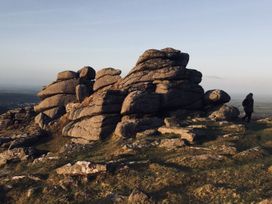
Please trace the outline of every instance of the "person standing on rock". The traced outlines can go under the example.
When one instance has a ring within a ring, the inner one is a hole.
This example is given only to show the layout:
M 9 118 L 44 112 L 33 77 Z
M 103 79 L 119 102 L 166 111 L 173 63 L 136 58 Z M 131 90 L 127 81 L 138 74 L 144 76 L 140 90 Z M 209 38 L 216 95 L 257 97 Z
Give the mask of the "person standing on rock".
M 245 115 L 243 118 L 243 120 L 245 120 L 249 123 L 251 121 L 251 117 L 254 110 L 254 102 L 253 95 L 251 92 L 250 95 L 249 93 L 243 101 L 242 104 L 244 109 Z

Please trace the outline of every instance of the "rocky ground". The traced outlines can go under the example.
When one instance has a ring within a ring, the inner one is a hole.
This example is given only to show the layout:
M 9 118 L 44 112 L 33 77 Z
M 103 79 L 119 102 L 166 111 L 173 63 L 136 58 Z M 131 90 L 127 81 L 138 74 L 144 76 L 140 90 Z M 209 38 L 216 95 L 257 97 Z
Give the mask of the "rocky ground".
M 228 104 L 231 100 L 230 95 L 221 89 L 205 90 L 201 87 L 202 73 L 194 69 L 187 68 L 189 54 L 170 48 L 146 50 L 138 59 L 135 65 L 125 77 L 121 77 L 121 70 L 110 67 L 97 71 L 87 65 L 77 71 L 65 71 L 58 73 L 54 82 L 42 88 L 38 95 L 41 101 L 34 106 L 14 109 L 0 115 L 0 203 L 259 203 L 271 203 L 272 195 L 272 119 L 255 120 L 250 124 L 245 124 L 239 119 L 240 109 Z
M 140 132 L 133 138 L 125 139 L 114 135 L 104 140 L 86 144 L 80 144 L 53 131 L 57 127 L 53 125 L 50 134 L 42 131 L 34 124 L 30 109 L 22 110 L 15 110 L 15 118 L 25 117 L 25 120 L 19 120 L 0 132 L 1 140 L 0 167 L 0 197 L 1 203 L 152 203 L 257 203 L 265 199 L 272 199 L 272 119 L 267 119 L 255 121 L 250 124 L 239 122 L 216 121 L 205 117 L 188 116 L 187 118 L 166 118 L 164 128 L 175 128 L 180 131 L 190 129 L 190 135 L 198 134 L 201 138 L 191 144 L 181 138 L 179 134 L 168 133 L 162 134 L 162 130 L 151 130 Z

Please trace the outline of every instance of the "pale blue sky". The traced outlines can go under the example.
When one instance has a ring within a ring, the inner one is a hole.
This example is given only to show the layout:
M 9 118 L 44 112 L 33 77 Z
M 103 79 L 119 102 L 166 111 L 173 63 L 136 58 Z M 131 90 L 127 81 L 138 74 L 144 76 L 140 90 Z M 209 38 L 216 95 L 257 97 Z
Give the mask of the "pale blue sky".
M 190 54 L 190 61 L 188 67 L 200 70 L 204 74 L 202 85 L 206 88 L 222 88 L 229 92 L 247 92 L 251 91 L 257 94 L 271 94 L 272 80 L 272 54 L 272 0 L 196 0 L 192 1 L 174 0 L 84 0 L 0 0 L 0 86 L 13 84 L 21 86 L 44 85 L 54 80 L 57 72 L 67 69 L 76 70 L 85 65 L 93 66 L 97 70 L 104 67 L 115 67 L 121 69 L 125 75 L 133 66 L 142 52 L 149 48 L 155 48 L 174 47 Z

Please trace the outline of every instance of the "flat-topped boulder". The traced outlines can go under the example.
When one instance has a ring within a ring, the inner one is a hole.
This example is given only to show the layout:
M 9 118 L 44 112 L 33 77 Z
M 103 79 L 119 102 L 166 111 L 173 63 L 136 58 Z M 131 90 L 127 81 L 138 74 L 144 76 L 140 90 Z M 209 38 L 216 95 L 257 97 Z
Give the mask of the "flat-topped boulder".
M 196 141 L 203 140 L 203 139 L 205 136 L 205 134 L 200 130 L 192 128 L 172 127 L 161 127 L 157 130 L 162 134 L 174 134 L 179 136 L 181 140 L 182 139 L 185 140 L 192 144 L 194 144 Z
M 78 78 L 78 73 L 73 71 L 69 71 L 69 70 L 67 71 L 63 71 L 58 73 L 57 76 L 57 81 L 70 80 L 68 79 Z
M 75 88 L 79 83 L 79 79 L 75 78 L 66 80 L 60 81 L 58 81 L 52 84 L 51 84 L 37 94 L 41 99 L 44 99 L 51 96 L 59 94 L 75 94 Z
M 111 68 L 104 68 L 97 72 L 96 79 L 93 87 L 94 91 L 111 89 L 112 85 L 113 85 L 119 81 L 121 80 L 121 75 L 120 77 L 121 71 L 122 70 Z
M 151 59 L 155 59 L 159 58 L 164 59 L 170 59 L 179 61 L 181 65 L 182 64 L 185 68 L 187 66 L 189 59 L 189 54 L 185 53 L 182 53 L 181 51 L 173 49 L 174 48 L 165 48 L 160 50 L 154 49 L 150 49 L 145 51 L 139 58 L 136 64 L 137 65 Z
M 100 70 L 96 73 L 96 75 L 95 79 L 97 80 L 103 77 L 108 75 L 112 76 L 119 75 L 121 74 L 121 70 L 110 67 L 108 68 L 104 68 Z
M 76 101 L 76 96 L 72 94 L 59 94 L 52 96 L 45 99 L 40 103 L 34 107 L 34 110 L 37 112 L 42 112 L 51 108 L 59 107 L 60 106 L 64 106 L 64 107 L 69 103 L 75 101 Z

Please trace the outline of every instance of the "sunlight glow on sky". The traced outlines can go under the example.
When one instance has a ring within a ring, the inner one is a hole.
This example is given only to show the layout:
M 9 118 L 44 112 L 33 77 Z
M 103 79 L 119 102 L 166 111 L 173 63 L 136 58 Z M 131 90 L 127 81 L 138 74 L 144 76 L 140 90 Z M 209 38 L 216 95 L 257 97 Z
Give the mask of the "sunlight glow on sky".
M 113 67 L 121 69 L 124 75 L 132 68 L 140 54 L 146 49 L 155 48 L 174 47 L 190 54 L 190 61 L 188 67 L 197 69 L 203 73 L 203 80 L 202 84 L 205 89 L 220 88 L 232 93 L 249 92 L 260 94 L 271 94 L 272 80 L 272 23 L 272 0 L 231 0 L 227 1 L 215 0 L 206 1 L 202 0 L 189 1 L 177 0 L 166 1 L 162 0 L 88 0 L 0 0 L 0 87 L 9 85 L 20 86 L 39 86 L 47 84 L 55 79 L 57 72 L 64 70 L 76 70 L 85 65 L 89 65 L 97 69 L 108 67 Z

